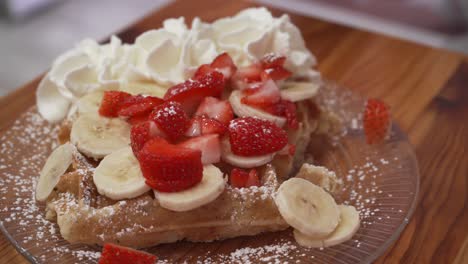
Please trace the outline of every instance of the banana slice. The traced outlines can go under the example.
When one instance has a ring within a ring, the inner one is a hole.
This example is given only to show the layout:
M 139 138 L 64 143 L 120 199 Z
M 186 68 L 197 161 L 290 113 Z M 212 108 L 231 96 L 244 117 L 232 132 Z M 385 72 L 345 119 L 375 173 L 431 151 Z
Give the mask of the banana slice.
M 95 170 L 93 176 L 93 180 L 100 194 L 115 200 L 130 199 L 141 195 L 147 192 L 151 189 L 145 182 L 145 179 L 142 174 L 138 160 L 135 157 L 131 148 L 132 147 L 124 147 L 108 155 L 103 159 Z
M 222 146 L 221 157 L 225 162 L 237 167 L 244 168 L 251 168 L 263 165 L 267 163 L 272 161 L 276 153 L 274 153 L 258 156 L 246 157 L 237 155 L 232 153 L 229 141 L 227 138 L 223 139 L 221 144 Z
M 45 201 L 48 197 L 56 185 L 59 181 L 61 176 L 66 172 L 68 168 L 71 164 L 73 159 L 73 152 L 77 149 L 70 143 L 65 143 L 54 150 L 48 158 L 42 170 L 41 169 L 39 180 L 36 189 L 36 199 L 39 201 Z
M 293 102 L 301 101 L 307 99 L 314 97 L 317 93 L 319 89 L 320 86 L 318 84 L 309 82 L 285 82 L 280 92 L 282 98 Z
M 256 117 L 262 119 L 267 120 L 274 123 L 280 127 L 283 127 L 287 119 L 278 116 L 272 115 L 266 112 L 249 106 L 245 104 L 241 103 L 241 91 L 236 90 L 232 92 L 229 98 L 229 101 L 235 114 L 239 117 Z
M 96 91 L 89 93 L 79 99 L 77 103 L 78 111 L 78 113 L 83 114 L 90 113 L 94 114 L 98 114 L 98 112 L 102 99 L 103 95 L 103 91 Z
M 297 243 L 302 246 L 312 248 L 319 248 L 332 246 L 337 245 L 346 241 L 352 238 L 359 228 L 360 226 L 359 212 L 352 206 L 343 205 L 339 205 L 340 214 L 341 220 L 338 226 L 335 231 L 325 238 L 319 239 L 305 235 L 297 230 L 294 230 L 294 237 Z
M 123 120 L 116 118 L 108 118 L 102 117 L 97 114 L 85 114 L 79 116 L 72 126 L 70 137 L 71 142 L 76 146 L 79 151 L 89 157 L 98 158 L 102 158 L 116 150 L 120 149 L 129 145 L 130 141 L 130 125 Z
M 201 182 L 189 189 L 183 191 L 170 193 L 154 191 L 155 196 L 158 200 L 161 206 L 166 209 L 179 212 L 188 211 L 199 207 L 214 201 L 223 191 L 226 184 L 226 180 L 223 176 L 223 174 L 218 168 L 213 165 L 205 165 L 203 171 L 203 177 Z
M 299 171 L 296 175 L 297 178 L 301 178 L 309 181 L 323 188 L 327 191 L 333 193 L 338 189 L 342 182 L 342 181 L 337 178 L 335 172 L 331 171 L 324 167 L 312 165 L 313 164 L 304 163 L 301 167 Z
M 340 211 L 332 196 L 320 187 L 306 180 L 298 178 L 292 178 L 282 183 L 277 192 L 275 201 L 280 213 L 286 222 L 294 228 L 309 236 L 318 238 L 325 237 L 332 233 L 338 225 L 340 218 Z

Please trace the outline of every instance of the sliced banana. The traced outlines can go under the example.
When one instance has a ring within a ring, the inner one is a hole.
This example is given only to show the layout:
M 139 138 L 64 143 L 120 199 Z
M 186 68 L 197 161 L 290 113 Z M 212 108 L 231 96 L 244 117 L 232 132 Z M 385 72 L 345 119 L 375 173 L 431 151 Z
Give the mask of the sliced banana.
M 246 157 L 237 155 L 232 153 L 229 141 L 226 137 L 221 143 L 222 150 L 221 151 L 221 157 L 225 162 L 237 167 L 244 168 L 251 168 L 260 166 L 270 162 L 273 160 L 275 153 L 267 154 L 266 155 Z
M 312 165 L 313 164 L 304 163 L 296 175 L 297 178 L 301 178 L 309 181 L 323 188 L 327 191 L 332 193 L 336 191 L 339 186 L 340 186 L 341 182 L 336 176 L 335 172 L 331 171 L 324 167 Z
M 97 114 L 101 103 L 104 92 L 102 91 L 96 91 L 89 93 L 79 99 L 77 103 L 78 109 L 78 113 L 82 114 L 89 113 Z
M 135 157 L 131 148 L 132 147 L 125 147 L 115 151 L 108 155 L 103 159 L 95 170 L 93 176 L 93 180 L 100 194 L 115 200 L 130 199 L 141 195 L 152 189 L 145 183 L 145 179 L 142 174 L 138 160 Z
M 245 104 L 241 103 L 241 91 L 236 90 L 232 92 L 229 98 L 229 101 L 235 114 L 239 117 L 256 117 L 262 119 L 267 120 L 274 123 L 280 127 L 281 127 L 285 124 L 286 120 L 285 118 L 273 115 L 266 112 L 249 106 Z
M 352 206 L 343 205 L 339 205 L 340 215 L 341 220 L 335 231 L 325 238 L 316 238 L 305 235 L 297 230 L 294 230 L 294 237 L 297 243 L 302 246 L 312 248 L 317 248 L 333 246 L 342 243 L 351 239 L 358 230 L 360 226 L 359 212 Z
M 317 83 L 307 82 L 285 82 L 282 87 L 281 92 L 280 90 L 281 96 L 282 98 L 293 102 L 301 101 L 307 99 L 314 97 L 317 93 L 320 87 Z
M 306 180 L 298 178 L 292 178 L 282 183 L 278 190 L 275 198 L 275 202 L 280 213 L 286 222 L 294 228 L 309 236 L 318 238 L 325 237 L 332 233 L 338 225 L 340 218 L 340 211 L 332 196 L 320 187 Z
M 70 143 L 65 143 L 54 150 L 47 159 L 45 164 L 42 170 L 41 169 L 39 180 L 37 184 L 36 191 L 36 199 L 39 201 L 45 201 L 59 181 L 61 176 L 65 173 L 71 164 L 73 159 L 73 152 L 77 149 Z
M 76 146 L 79 151 L 89 157 L 96 158 L 102 158 L 111 153 L 129 145 L 130 141 L 130 125 L 126 122 L 118 118 L 108 118 L 102 117 L 97 114 L 84 114 L 79 116 L 72 126 L 70 137 L 71 142 Z
M 170 193 L 154 191 L 156 197 L 163 208 L 170 210 L 179 212 L 188 211 L 199 207 L 214 201 L 223 191 L 226 184 L 226 180 L 223 176 L 223 174 L 218 168 L 213 165 L 205 165 L 203 171 L 203 177 L 200 183 L 189 189 L 183 191 Z

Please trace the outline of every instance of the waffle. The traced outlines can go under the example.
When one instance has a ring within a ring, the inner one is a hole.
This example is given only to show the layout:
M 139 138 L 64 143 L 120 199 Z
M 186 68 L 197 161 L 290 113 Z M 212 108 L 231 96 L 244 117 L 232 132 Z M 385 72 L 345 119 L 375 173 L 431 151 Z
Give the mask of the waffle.
M 62 177 L 47 201 L 47 210 L 46 214 L 49 219 L 57 221 L 63 238 L 72 243 L 96 244 L 101 245 L 109 242 L 136 248 L 148 247 L 163 243 L 169 243 L 181 240 L 207 242 L 241 236 L 250 236 L 265 232 L 284 230 L 289 226 L 282 218 L 274 202 L 274 194 L 280 183 L 294 173 L 304 160 L 304 154 L 311 138 L 322 122 L 330 122 L 312 113 L 307 105 L 300 103 L 299 129 L 289 134 L 290 142 L 295 142 L 298 147 L 294 157 L 279 156 L 270 164 L 263 166 L 260 170 L 262 177 L 262 187 L 240 188 L 242 189 L 228 187 L 215 201 L 198 208 L 184 212 L 174 212 L 161 207 L 151 191 L 130 200 L 114 201 L 99 194 L 93 182 L 93 171 L 99 163 L 76 152 L 71 168 Z M 63 142 L 68 140 L 70 122 L 65 122 L 58 140 Z

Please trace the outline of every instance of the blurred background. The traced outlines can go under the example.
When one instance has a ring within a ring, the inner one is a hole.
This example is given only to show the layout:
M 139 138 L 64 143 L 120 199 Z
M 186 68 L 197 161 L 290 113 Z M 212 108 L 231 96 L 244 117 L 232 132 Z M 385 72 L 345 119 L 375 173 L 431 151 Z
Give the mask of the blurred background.
M 0 96 L 4 95 L 45 71 L 57 55 L 70 48 L 81 39 L 88 37 L 102 39 L 111 34 L 118 31 L 148 13 L 169 3 L 172 0 L 101 0 L 97 1 L 89 0 L 0 0 Z M 258 0 L 257 2 L 279 7 L 285 10 L 375 32 L 381 33 L 436 47 L 448 49 L 468 54 L 468 0 Z

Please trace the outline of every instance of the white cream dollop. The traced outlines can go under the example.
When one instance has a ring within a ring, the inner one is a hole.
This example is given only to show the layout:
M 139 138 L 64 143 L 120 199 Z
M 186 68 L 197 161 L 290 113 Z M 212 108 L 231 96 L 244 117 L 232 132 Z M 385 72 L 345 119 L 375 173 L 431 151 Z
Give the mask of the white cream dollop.
M 273 53 L 287 56 L 285 67 L 296 76 L 302 76 L 316 79 L 320 78 L 319 73 L 311 69 L 317 63 L 315 58 L 306 47 L 300 32 L 287 15 L 276 18 L 265 8 L 251 8 L 242 11 L 235 16 L 219 19 L 211 23 L 204 23 L 198 18 L 193 19 L 190 29 L 183 18 L 165 20 L 162 28 L 148 31 L 137 37 L 134 44 L 124 44 L 117 36 L 112 36 L 109 43 L 101 45 L 91 39 L 86 39 L 77 44 L 74 49 L 68 51 L 58 57 L 37 91 L 37 102 L 42 116 L 51 122 L 58 122 L 67 116 L 62 113 L 70 110 L 81 97 L 96 90 L 124 90 L 131 93 L 140 93 L 143 86 L 148 87 L 154 86 L 157 94 L 175 84 L 182 82 L 191 77 L 200 64 L 210 63 L 219 53 L 228 52 L 237 66 L 246 66 L 260 59 L 266 54 Z M 133 92 L 130 87 L 140 87 Z

